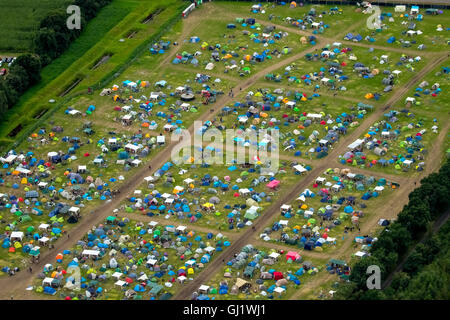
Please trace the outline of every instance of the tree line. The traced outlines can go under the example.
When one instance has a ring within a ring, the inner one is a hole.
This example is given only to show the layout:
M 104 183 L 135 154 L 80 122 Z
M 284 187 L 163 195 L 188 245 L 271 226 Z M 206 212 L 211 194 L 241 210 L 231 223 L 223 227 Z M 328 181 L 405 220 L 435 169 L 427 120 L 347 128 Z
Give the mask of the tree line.
M 75 29 L 71 30 L 67 28 L 67 20 L 69 16 L 65 9 L 57 9 L 50 12 L 40 21 L 39 27 L 34 36 L 33 41 L 33 53 L 29 53 L 19 56 L 12 64 L 6 76 L 0 80 L 0 118 L 11 108 L 15 105 L 22 94 L 30 87 L 40 81 L 40 72 L 42 68 L 61 55 L 81 33 L 87 22 L 96 16 L 102 7 L 110 3 L 113 0 L 74 0 L 72 4 L 80 7 L 81 15 L 81 29 Z
M 336 299 L 354 299 L 358 300 L 379 299 L 423 298 L 425 289 L 423 279 L 428 279 L 429 286 L 435 285 L 435 296 L 438 297 L 449 293 L 442 288 L 448 288 L 448 281 L 444 286 L 441 280 L 449 278 L 438 275 L 447 272 L 450 255 L 448 251 L 450 238 L 448 234 L 450 230 L 449 223 L 442 227 L 438 235 L 431 238 L 422 243 L 418 244 L 404 264 L 403 272 L 395 275 L 390 287 L 383 290 L 369 290 L 366 283 L 367 277 L 366 270 L 371 265 L 378 265 L 381 270 L 381 274 L 383 281 L 394 270 L 413 245 L 417 243 L 427 230 L 429 225 L 449 209 L 450 199 L 448 195 L 450 191 L 450 160 L 449 158 L 437 173 L 433 173 L 421 180 L 421 186 L 409 194 L 409 201 L 399 214 L 397 220 L 383 230 L 377 240 L 373 243 L 369 256 L 360 260 L 354 265 L 348 282 L 340 286 L 340 290 L 335 295 Z

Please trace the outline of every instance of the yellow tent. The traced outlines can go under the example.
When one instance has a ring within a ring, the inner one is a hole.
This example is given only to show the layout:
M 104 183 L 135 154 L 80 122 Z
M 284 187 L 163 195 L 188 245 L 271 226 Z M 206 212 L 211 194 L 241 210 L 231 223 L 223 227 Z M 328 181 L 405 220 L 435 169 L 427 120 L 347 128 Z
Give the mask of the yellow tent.
M 374 98 L 374 95 L 371 93 L 367 93 L 365 96 L 366 99 L 370 99 Z
M 301 207 L 301 209 L 305 210 L 306 209 L 309 207 L 305 204 L 304 203 Z
M 22 178 L 21 183 L 22 184 L 27 184 L 27 179 L 26 178 Z
M 300 100 L 303 101 L 307 101 L 307 98 L 303 96 Z
M 187 271 L 188 276 L 189 275 L 193 275 L 194 273 L 194 269 L 193 268 L 189 268 Z

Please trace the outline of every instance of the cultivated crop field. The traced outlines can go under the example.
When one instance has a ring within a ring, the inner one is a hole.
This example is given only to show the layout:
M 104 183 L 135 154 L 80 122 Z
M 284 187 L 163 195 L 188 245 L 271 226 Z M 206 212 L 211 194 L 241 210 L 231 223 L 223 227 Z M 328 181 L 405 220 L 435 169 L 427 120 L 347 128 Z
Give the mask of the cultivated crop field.
M 21 0 L 16 1 L 2 0 L 0 2 L 0 8 L 2 12 L 2 15 L 0 23 L 0 52 L 25 52 L 31 49 L 34 32 L 38 29 L 40 21 L 49 12 L 56 9 L 64 8 L 72 1 L 68 0 L 45 0 L 41 1 Z

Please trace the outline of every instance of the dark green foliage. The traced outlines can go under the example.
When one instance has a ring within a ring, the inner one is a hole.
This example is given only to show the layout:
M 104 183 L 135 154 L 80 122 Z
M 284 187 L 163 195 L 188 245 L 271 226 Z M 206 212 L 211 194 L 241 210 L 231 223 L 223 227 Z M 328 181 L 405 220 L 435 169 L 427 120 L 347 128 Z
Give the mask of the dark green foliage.
M 17 65 L 23 67 L 27 73 L 28 79 L 31 85 L 32 85 L 40 81 L 41 62 L 38 56 L 30 54 L 26 54 L 19 56 L 14 63 L 14 65 Z
M 28 75 L 26 71 L 22 66 L 18 65 L 12 65 L 9 73 L 6 78 L 5 83 L 6 81 L 6 86 L 10 88 L 14 88 L 20 95 L 22 93 L 28 88 L 29 84 Z
M 349 283 L 344 284 L 338 291 L 337 299 L 449 299 L 449 272 L 450 252 L 449 248 L 450 238 L 450 221 L 443 225 L 439 232 L 416 246 L 411 253 L 411 249 L 424 235 L 431 223 L 449 210 L 450 174 L 450 160 L 448 160 L 439 171 L 421 180 L 421 186 L 409 194 L 409 202 L 398 215 L 398 219 L 381 233 L 377 241 L 373 244 L 370 257 L 358 261 L 353 267 Z M 366 270 L 369 265 L 376 264 L 381 268 L 383 281 L 392 272 L 407 254 L 409 255 L 402 267 L 403 272 L 395 274 L 389 287 L 383 290 L 368 290 L 366 284 Z

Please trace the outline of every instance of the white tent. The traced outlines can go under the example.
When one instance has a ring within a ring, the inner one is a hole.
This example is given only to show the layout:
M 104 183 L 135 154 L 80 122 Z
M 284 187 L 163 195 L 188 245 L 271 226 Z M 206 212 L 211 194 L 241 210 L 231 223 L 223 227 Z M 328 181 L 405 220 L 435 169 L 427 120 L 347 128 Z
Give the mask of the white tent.
M 22 231 L 15 231 L 11 233 L 10 238 L 11 241 L 17 240 L 22 241 L 24 234 Z

